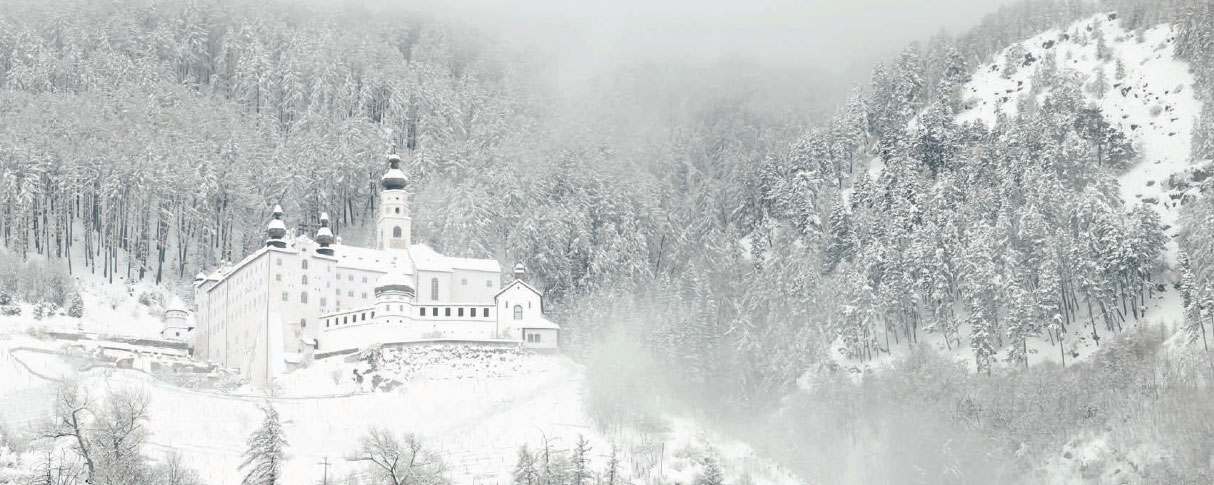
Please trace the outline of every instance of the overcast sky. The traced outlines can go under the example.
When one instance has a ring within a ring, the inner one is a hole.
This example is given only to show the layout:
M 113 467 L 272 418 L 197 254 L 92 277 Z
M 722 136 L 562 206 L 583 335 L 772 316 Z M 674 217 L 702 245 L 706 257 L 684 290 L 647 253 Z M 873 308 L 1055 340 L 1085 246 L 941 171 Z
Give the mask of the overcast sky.
M 710 61 L 726 58 L 738 58 L 790 68 L 813 67 L 851 73 L 895 52 L 911 40 L 924 40 L 943 27 L 954 33 L 962 32 L 1007 0 L 391 0 L 384 1 L 433 12 L 490 31 L 521 46 L 538 48 L 554 57 L 563 82 L 575 82 L 619 60 L 674 58 Z

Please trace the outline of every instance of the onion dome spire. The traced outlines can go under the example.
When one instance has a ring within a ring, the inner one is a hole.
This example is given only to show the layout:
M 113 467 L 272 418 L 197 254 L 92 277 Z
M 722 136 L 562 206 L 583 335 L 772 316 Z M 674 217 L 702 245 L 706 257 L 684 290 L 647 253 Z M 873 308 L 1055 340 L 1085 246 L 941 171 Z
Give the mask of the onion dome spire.
M 521 261 L 515 265 L 513 272 L 515 279 L 520 280 L 524 280 L 526 272 L 525 266 Z
M 408 182 L 408 178 L 400 167 L 400 156 L 391 153 L 388 157 L 389 168 L 381 178 L 381 183 L 385 190 L 403 190 L 406 186 Z
M 265 245 L 278 248 L 286 248 L 286 241 L 283 239 L 286 235 L 286 226 L 282 219 L 283 211 L 280 205 L 275 205 L 272 212 L 272 219 L 267 228 L 267 234 L 268 238 Z
M 315 251 L 319 254 L 330 256 L 334 256 L 334 249 L 329 247 L 336 241 L 329 227 L 330 221 L 328 214 L 323 211 L 320 216 L 320 227 L 317 231 L 315 241 L 319 244 L 319 248 Z

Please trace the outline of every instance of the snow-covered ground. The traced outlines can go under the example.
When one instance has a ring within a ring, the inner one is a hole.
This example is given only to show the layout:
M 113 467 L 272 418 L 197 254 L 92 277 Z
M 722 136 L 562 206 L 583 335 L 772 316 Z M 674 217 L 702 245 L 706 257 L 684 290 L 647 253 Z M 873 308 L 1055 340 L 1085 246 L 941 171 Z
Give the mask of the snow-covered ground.
M 150 452 L 154 455 L 176 449 L 211 484 L 239 483 L 239 465 L 247 437 L 261 421 L 260 407 L 271 402 L 282 416 L 290 444 L 286 483 L 312 483 L 323 474 L 322 460 L 330 461 L 330 477 L 362 472 L 364 468 L 345 459 L 370 426 L 417 434 L 444 459 L 453 483 L 509 483 L 519 446 L 525 443 L 535 450 L 545 438 L 557 448 L 570 448 L 580 434 L 591 440 L 594 466 L 604 466 L 613 441 L 633 474 L 686 483 L 699 472 L 699 458 L 709 449 L 719 456 L 728 476 L 748 476 L 756 483 L 790 483 L 796 480 L 755 455 L 747 445 L 728 438 L 687 416 L 670 415 L 660 434 L 620 431 L 610 436 L 597 430 L 582 406 L 582 368 L 560 354 L 533 354 L 512 350 L 487 350 L 455 345 L 386 349 L 377 356 L 342 356 L 323 359 L 282 377 L 277 388 L 268 393 L 245 387 L 231 391 L 187 388 L 138 370 L 119 369 L 103 361 L 88 362 L 89 353 L 71 352 L 80 342 L 55 340 L 37 331 L 43 327 L 71 329 L 78 325 L 64 317 L 34 322 L 27 317 L 0 317 L 0 398 L 0 421 L 9 429 L 26 434 L 46 417 L 56 380 L 77 376 L 98 394 L 110 389 L 133 388 L 145 390 L 152 402 Z M 93 323 L 87 315 L 80 326 L 122 332 L 123 326 Z M 138 334 L 150 322 L 131 319 Z
M 1195 119 L 1201 111 L 1201 104 L 1194 96 L 1194 78 L 1188 64 L 1174 57 L 1175 26 L 1163 24 L 1139 32 L 1125 29 L 1116 13 L 1105 13 L 1077 22 L 1066 28 L 1047 31 L 1000 51 L 991 61 L 978 67 L 971 80 L 961 91 L 968 109 L 958 115 L 958 121 L 979 120 L 993 126 L 999 113 L 1015 116 L 1021 99 L 1035 93 L 1039 101 L 1049 90 L 1033 90 L 1033 79 L 1047 57 L 1053 57 L 1059 70 L 1072 70 L 1085 80 L 1084 97 L 1089 104 L 1101 108 L 1107 122 L 1117 127 L 1132 140 L 1141 160 L 1118 178 L 1122 196 L 1130 207 L 1144 202 L 1159 212 L 1169 235 L 1176 236 L 1179 209 L 1185 187 L 1175 187 L 1168 182 L 1172 176 L 1183 172 L 1191 167 L 1191 143 Z M 1102 59 L 1098 52 L 1098 33 L 1103 39 L 1108 52 Z M 1097 80 L 1102 72 L 1106 87 L 1099 90 L 1091 84 Z M 1169 262 L 1175 263 L 1175 241 L 1169 243 Z M 1016 63 L 1010 70 L 1008 62 Z

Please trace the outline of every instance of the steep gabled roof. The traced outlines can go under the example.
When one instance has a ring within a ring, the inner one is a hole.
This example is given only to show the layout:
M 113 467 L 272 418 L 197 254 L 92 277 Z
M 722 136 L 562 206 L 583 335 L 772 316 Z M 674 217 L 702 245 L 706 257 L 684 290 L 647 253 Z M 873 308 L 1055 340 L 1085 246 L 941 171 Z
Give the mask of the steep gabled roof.
M 495 301 L 501 294 L 518 284 L 520 284 L 526 288 L 533 292 L 538 296 L 542 297 L 542 293 L 527 283 L 523 280 L 519 279 L 515 279 L 506 285 L 502 287 L 503 288 L 496 293 L 495 292 L 494 297 Z

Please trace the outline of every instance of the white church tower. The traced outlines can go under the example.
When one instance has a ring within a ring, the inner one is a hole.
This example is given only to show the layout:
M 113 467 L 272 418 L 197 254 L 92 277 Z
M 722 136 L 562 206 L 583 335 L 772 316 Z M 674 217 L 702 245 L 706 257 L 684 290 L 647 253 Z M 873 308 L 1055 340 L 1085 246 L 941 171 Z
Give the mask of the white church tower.
M 411 242 L 411 218 L 408 211 L 407 194 L 405 190 L 407 183 L 407 177 L 400 167 L 400 158 L 395 154 L 388 156 L 389 168 L 380 180 L 385 190 L 381 193 L 381 207 L 377 225 L 378 232 L 377 237 L 376 249 L 392 249 L 407 250 Z

